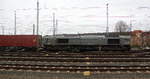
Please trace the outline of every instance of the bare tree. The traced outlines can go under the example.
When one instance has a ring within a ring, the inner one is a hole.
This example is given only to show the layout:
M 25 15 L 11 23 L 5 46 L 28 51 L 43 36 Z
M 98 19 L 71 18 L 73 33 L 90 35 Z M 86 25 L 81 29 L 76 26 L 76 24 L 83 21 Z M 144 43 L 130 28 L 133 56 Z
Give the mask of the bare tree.
M 118 21 L 115 26 L 115 31 L 118 32 L 128 32 L 130 28 L 129 27 L 126 22 L 122 21 Z

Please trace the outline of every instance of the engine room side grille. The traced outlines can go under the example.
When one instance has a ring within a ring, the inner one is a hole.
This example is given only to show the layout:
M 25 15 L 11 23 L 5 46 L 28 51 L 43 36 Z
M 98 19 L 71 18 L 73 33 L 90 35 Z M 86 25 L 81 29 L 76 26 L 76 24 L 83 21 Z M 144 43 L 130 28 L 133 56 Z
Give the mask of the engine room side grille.
M 69 39 L 57 39 L 57 43 L 68 43 L 69 41 Z
M 108 39 L 108 44 L 120 44 L 120 39 Z

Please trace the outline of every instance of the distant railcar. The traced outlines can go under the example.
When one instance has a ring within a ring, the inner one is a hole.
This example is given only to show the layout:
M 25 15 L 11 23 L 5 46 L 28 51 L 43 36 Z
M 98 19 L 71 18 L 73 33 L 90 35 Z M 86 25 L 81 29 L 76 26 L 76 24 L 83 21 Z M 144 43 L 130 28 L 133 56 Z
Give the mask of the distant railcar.
M 150 32 L 143 32 L 142 35 L 142 43 L 143 45 L 141 46 L 146 47 L 150 47 Z
M 142 40 L 142 36 L 143 32 L 140 30 L 136 30 L 132 32 L 131 35 L 132 36 L 131 41 L 131 46 L 134 47 L 141 47 L 143 42 Z
M 42 45 L 41 42 L 42 37 L 38 35 L 0 35 L 0 46 L 1 50 L 8 50 L 12 48 L 13 50 L 14 48 L 21 49 L 36 49 L 36 48 L 41 46 Z

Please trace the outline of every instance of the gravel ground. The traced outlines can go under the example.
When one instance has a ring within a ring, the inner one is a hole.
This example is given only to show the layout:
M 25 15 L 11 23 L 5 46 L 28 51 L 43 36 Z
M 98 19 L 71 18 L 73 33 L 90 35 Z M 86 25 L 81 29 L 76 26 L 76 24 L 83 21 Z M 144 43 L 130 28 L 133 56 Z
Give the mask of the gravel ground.
M 91 72 L 90 75 L 85 74 L 85 72 L 48 72 L 32 71 L 17 71 L 11 70 L 13 71 L 0 70 L 0 78 L 7 79 L 150 79 L 150 72 Z

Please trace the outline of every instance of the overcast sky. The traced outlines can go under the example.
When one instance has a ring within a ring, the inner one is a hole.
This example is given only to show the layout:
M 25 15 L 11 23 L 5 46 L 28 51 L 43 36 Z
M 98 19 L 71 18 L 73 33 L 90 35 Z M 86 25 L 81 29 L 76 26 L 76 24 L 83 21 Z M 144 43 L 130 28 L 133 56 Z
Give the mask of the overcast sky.
M 39 0 L 40 6 L 40 34 L 47 35 L 52 34 L 52 14 L 55 13 L 58 20 L 58 33 L 60 34 L 73 33 L 86 33 L 105 32 L 106 30 L 106 3 L 109 3 L 109 31 L 114 31 L 114 28 L 117 21 L 122 20 L 124 21 L 129 25 L 132 20 L 133 30 L 141 29 L 139 30 L 150 30 L 150 1 L 148 0 Z M 16 10 L 17 18 L 17 34 L 32 34 L 32 28 L 33 24 L 36 24 L 36 1 L 38 0 L 0 0 L 0 35 L 2 32 L 2 25 L 5 29 L 5 34 L 13 34 L 14 28 L 14 10 Z

